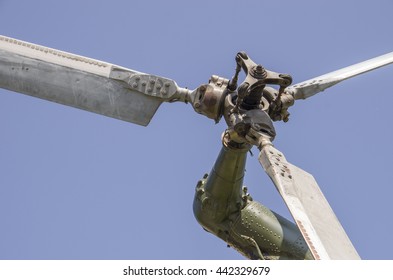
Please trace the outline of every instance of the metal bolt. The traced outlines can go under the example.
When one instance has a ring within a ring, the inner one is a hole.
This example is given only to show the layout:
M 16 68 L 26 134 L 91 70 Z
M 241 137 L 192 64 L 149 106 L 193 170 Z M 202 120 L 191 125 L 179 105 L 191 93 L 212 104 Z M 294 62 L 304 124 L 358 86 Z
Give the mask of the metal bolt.
M 197 190 L 197 192 L 200 196 L 201 195 L 205 193 L 204 189 L 200 188 Z
M 258 79 L 265 78 L 266 78 L 267 72 L 266 74 L 266 70 L 261 66 L 263 65 L 256 65 L 258 66 L 253 66 L 250 72 L 251 72 L 250 74 L 254 77 Z
M 203 85 L 201 86 L 200 86 L 199 90 L 202 92 L 206 91 L 206 87 L 207 86 Z

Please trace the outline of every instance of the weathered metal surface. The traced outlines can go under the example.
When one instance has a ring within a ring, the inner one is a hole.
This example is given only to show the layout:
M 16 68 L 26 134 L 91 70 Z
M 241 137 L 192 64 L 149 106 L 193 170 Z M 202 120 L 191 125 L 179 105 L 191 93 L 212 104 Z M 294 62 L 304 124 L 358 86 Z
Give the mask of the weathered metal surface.
M 224 109 L 224 99 L 228 91 L 226 91 L 229 80 L 215 75 L 210 78 L 209 84 L 199 86 L 192 94 L 192 103 L 194 110 L 200 114 L 204 115 L 209 118 L 214 119 L 218 123 L 222 116 Z
M 274 148 L 269 141 L 264 141 L 261 147 L 259 158 L 261 164 L 274 183 L 289 209 L 315 259 L 361 259 L 330 206 L 312 175 L 297 167 L 289 163 L 281 152 Z
M 189 91 L 178 87 L 173 80 L 143 73 L 104 62 L 48 48 L 6 37 L 0 35 L 0 87 L 66 105 L 141 125 L 147 125 L 162 102 L 167 101 L 186 101 Z
M 224 136 L 224 146 L 221 151 L 210 174 L 198 182 L 194 202 L 194 214 L 201 225 L 208 231 L 222 239 L 248 258 L 255 259 L 313 259 L 305 241 L 296 225 L 265 207 L 258 202 L 252 200 L 246 189 L 242 187 L 247 153 L 250 146 L 233 147 Z
M 310 97 L 340 82 L 350 78 L 361 74 L 384 66 L 393 63 L 393 52 L 391 52 L 386 54 L 349 66 L 314 78 L 291 86 L 285 91 L 293 95 L 295 99 L 305 99 Z

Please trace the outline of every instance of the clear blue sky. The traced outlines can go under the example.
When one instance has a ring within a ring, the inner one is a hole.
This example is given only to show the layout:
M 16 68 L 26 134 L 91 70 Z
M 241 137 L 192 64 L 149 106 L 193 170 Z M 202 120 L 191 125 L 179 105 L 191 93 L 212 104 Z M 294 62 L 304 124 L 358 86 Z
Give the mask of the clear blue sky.
M 240 255 L 214 236 L 205 232 L 193 217 L 192 204 L 196 182 L 211 168 L 220 149 L 220 136 L 225 127 L 195 113 L 189 104 L 163 104 L 147 128 L 33 98 L 0 89 L 0 259 L 243 259 Z M 207 81 L 212 74 L 230 78 L 234 74 L 236 53 L 243 49 L 255 61 L 274 71 L 291 74 L 296 83 L 393 50 L 392 19 L 393 1 L 388 1 L 173 1 L 48 1 L 0 1 L 0 34 L 117 64 L 125 67 L 174 79 L 182 87 L 194 88 Z M 392 221 L 393 203 L 393 132 L 391 108 L 393 101 L 392 79 L 393 67 L 389 66 L 344 82 L 306 101 L 298 101 L 292 109 L 289 123 L 276 123 L 277 135 L 275 146 L 285 153 L 288 160 L 313 174 L 363 259 L 393 259 Z M 275 211 L 289 218 L 286 208 L 255 157 L 249 157 L 245 182 L 254 198 Z

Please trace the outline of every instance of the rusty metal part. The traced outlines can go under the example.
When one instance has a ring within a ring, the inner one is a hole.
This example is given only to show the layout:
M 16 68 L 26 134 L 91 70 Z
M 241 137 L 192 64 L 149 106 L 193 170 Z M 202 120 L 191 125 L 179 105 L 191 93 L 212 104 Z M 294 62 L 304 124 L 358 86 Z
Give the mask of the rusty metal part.
M 197 88 L 194 93 L 195 96 L 192 102 L 195 111 L 210 118 L 215 120 L 217 124 L 217 122 L 221 119 L 223 112 L 224 98 L 225 100 L 226 90 L 229 80 L 215 75 L 210 78 L 209 84 L 202 85 Z

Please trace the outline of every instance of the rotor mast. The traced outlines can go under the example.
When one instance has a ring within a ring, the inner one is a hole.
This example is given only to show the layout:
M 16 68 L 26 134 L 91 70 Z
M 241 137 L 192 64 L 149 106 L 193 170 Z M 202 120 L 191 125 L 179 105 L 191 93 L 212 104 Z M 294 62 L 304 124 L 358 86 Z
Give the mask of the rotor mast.
M 247 154 L 252 145 L 245 143 L 239 143 L 232 141 L 227 131 L 222 138 L 223 146 L 209 175 L 205 175 L 197 184 L 193 207 L 195 217 L 204 229 L 219 237 L 232 247 L 248 258 L 253 259 L 313 259 L 312 255 L 297 226 L 258 202 L 253 200 L 243 183 Z

